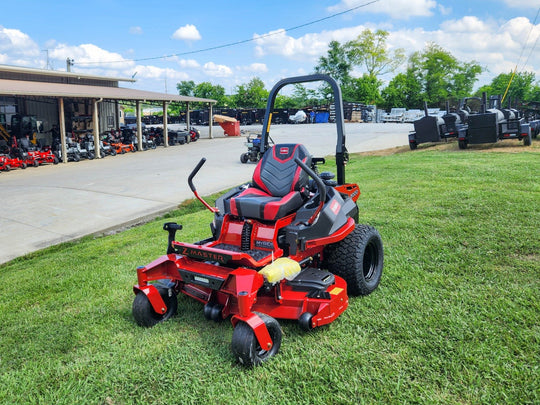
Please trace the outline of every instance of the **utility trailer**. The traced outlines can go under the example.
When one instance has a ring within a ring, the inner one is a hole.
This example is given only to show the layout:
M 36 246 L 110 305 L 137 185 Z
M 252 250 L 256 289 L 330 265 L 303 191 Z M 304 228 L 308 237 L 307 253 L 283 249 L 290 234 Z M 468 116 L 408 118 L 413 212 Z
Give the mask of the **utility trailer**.
M 501 99 L 500 95 L 490 97 L 488 106 L 487 94 L 483 92 L 482 101 L 482 107 L 480 113 L 469 116 L 467 131 L 462 134 L 458 137 L 459 149 L 465 149 L 470 144 L 474 144 L 495 143 L 501 140 L 508 139 L 514 139 L 523 140 L 524 146 L 530 146 L 532 142 L 531 127 L 520 112 L 510 107 L 503 109 L 501 105 Z
M 459 109 L 455 112 L 450 112 L 449 103 L 446 103 L 446 113 L 442 116 L 438 116 L 430 115 L 428 110 L 427 103 L 424 103 L 424 117 L 413 122 L 414 128 L 414 132 L 409 133 L 409 145 L 411 150 L 415 150 L 420 143 L 447 141 L 450 138 L 456 138 L 465 133 L 467 128 L 466 124 L 469 114 L 467 110 L 463 108 L 465 101 L 461 101 Z

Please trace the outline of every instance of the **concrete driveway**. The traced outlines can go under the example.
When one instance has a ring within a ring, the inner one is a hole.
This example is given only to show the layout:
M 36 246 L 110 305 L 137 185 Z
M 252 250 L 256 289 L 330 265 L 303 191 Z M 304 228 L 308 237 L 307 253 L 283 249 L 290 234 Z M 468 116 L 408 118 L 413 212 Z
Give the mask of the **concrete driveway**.
M 202 156 L 208 159 L 194 181 L 200 194 L 205 195 L 220 191 L 249 180 L 255 165 L 240 163 L 239 155 L 247 150 L 244 145 L 245 137 L 224 137 L 221 128 L 216 126 L 214 130 L 214 139 L 208 139 L 208 127 L 199 127 L 202 139 L 193 143 L 93 160 L 15 170 L 0 173 L 0 201 L 2 208 L 0 215 L 0 264 L 20 256 L 62 242 L 144 221 L 176 207 L 180 202 L 193 197 L 186 178 Z M 345 124 L 346 141 L 349 152 L 370 151 L 405 145 L 409 142 L 407 136 L 413 124 L 356 124 Z M 270 133 L 275 143 L 290 142 L 303 143 L 314 156 L 334 155 L 335 151 L 336 133 L 335 124 L 298 124 L 294 125 L 273 125 Z M 242 126 L 242 130 L 256 133 L 262 131 L 260 126 Z

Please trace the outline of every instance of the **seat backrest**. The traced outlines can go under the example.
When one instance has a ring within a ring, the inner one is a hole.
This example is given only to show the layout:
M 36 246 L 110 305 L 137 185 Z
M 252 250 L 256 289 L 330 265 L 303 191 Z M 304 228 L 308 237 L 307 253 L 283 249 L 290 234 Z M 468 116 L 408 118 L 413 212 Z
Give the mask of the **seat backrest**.
M 293 191 L 299 191 L 308 184 L 308 175 L 298 166 L 294 160 L 297 157 L 305 163 L 308 167 L 311 166 L 311 156 L 303 145 L 299 144 L 277 144 L 267 150 L 258 164 L 253 175 L 253 185 L 259 188 L 272 196 L 278 197 L 282 197 Z

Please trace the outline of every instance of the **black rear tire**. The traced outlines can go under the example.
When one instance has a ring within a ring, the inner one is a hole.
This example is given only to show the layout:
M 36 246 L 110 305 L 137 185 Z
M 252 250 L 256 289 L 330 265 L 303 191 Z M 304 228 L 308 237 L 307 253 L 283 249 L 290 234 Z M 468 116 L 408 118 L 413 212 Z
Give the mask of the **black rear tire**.
M 132 308 L 132 312 L 136 322 L 141 326 L 147 327 L 151 327 L 170 318 L 176 314 L 178 306 L 177 296 L 173 289 L 169 288 L 164 288 L 160 287 L 158 290 L 167 307 L 167 311 L 163 314 L 159 314 L 155 312 L 150 302 L 145 294 L 141 292 L 137 293 L 133 302 Z
M 532 143 L 532 137 L 530 132 L 523 138 L 523 142 L 524 146 L 530 146 Z
M 356 225 L 355 229 L 341 241 L 327 247 L 325 253 L 324 265 L 328 270 L 336 275 L 341 277 L 346 281 L 347 285 L 348 294 L 352 296 L 367 295 L 374 291 L 378 287 L 382 275 L 384 256 L 382 241 L 380 235 L 376 229 L 367 225 Z
M 459 140 L 458 143 L 459 150 L 460 149 L 466 149 L 467 147 L 467 141 L 463 140 Z
M 262 349 L 251 327 L 246 322 L 239 322 L 234 329 L 231 344 L 231 349 L 234 356 L 243 366 L 250 367 L 259 365 L 265 362 L 278 353 L 282 339 L 282 332 L 278 322 L 273 318 L 265 314 L 259 313 L 255 313 L 262 319 L 266 326 L 272 340 L 273 345 L 270 350 L 266 350 Z
M 246 163 L 247 163 L 249 159 L 249 155 L 247 153 L 243 153 L 242 155 L 241 153 L 240 159 L 241 163 L 245 164 Z

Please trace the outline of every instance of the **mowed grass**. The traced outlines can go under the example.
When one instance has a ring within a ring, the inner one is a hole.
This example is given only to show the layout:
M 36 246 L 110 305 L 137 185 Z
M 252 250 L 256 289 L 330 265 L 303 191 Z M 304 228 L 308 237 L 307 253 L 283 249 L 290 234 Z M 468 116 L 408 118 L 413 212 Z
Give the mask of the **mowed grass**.
M 111 236 L 81 240 L 52 247 L 0 266 L 0 404 L 176 404 L 361 404 L 386 403 L 461 404 L 540 404 L 540 255 L 539 251 L 540 151 L 536 142 L 532 148 L 516 148 L 517 153 L 502 153 L 504 146 L 491 151 L 476 147 L 465 151 L 424 147 L 414 152 L 383 156 L 353 155 L 347 169 L 347 180 L 360 184 L 360 221 L 377 227 L 385 244 L 385 266 L 380 287 L 368 297 L 351 298 L 348 310 L 332 324 L 307 334 L 294 322 L 281 322 L 284 334 L 280 353 L 264 366 L 247 370 L 236 364 L 229 349 L 233 326 L 227 320 L 219 324 L 204 319 L 201 303 L 180 295 L 178 316 L 149 330 L 137 326 L 130 314 L 137 268 L 164 254 L 167 234 L 160 229 L 165 218 Z M 208 237 L 211 214 L 187 204 L 167 217 L 185 225 L 177 239 L 191 242 Z

